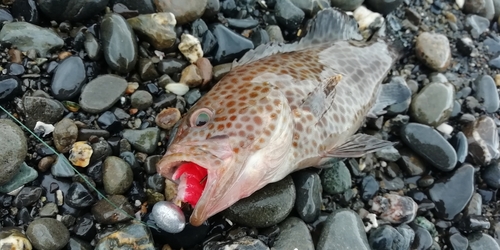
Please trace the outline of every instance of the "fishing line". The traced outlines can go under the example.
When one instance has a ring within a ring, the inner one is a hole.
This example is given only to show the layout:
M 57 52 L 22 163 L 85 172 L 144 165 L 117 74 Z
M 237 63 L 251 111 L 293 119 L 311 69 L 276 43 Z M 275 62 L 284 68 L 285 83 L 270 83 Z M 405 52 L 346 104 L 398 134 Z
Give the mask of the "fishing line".
M 113 207 L 133 220 L 138 221 L 144 225 L 158 230 L 160 229 L 154 224 L 144 223 L 142 220 L 138 220 L 135 216 L 129 214 L 120 207 L 112 202 L 102 193 L 84 176 L 74 167 L 68 161 L 64 155 L 59 153 L 45 142 L 45 141 L 36 135 L 32 130 L 27 127 L 13 115 L 8 111 L 0 104 L 0 109 L 3 111 L 20 126 L 27 131 L 46 147 L 52 151 L 57 157 L 57 162 L 61 159 L 65 164 L 73 169 L 76 174 L 84 180 L 88 187 L 90 187 L 97 193 L 99 197 L 103 199 L 113 206 Z

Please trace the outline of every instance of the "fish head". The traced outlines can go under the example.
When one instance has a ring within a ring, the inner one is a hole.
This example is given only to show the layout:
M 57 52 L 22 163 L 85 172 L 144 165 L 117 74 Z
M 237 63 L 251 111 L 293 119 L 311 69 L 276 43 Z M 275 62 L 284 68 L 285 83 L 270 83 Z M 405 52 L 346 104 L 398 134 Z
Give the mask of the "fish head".
M 194 105 L 182 119 L 174 139 L 157 166 L 158 172 L 168 179 L 174 176 L 182 163 L 191 162 L 207 170 L 206 184 L 190 218 L 190 223 L 195 226 L 201 225 L 205 220 L 258 190 L 267 184 L 281 179 L 289 173 L 288 168 L 281 168 L 290 158 L 293 122 L 287 100 L 281 92 L 268 83 L 249 83 L 236 86 L 223 88 L 217 85 Z M 178 190 L 178 199 L 182 200 Z

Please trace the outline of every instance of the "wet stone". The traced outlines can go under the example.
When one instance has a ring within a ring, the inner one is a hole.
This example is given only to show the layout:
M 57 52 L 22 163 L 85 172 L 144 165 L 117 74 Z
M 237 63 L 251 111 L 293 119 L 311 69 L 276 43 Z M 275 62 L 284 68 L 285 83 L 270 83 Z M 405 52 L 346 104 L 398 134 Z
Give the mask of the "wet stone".
M 180 111 L 176 108 L 168 108 L 160 111 L 160 112 L 156 117 L 155 122 L 157 126 L 163 129 L 169 130 L 170 129 L 180 120 L 181 116 L 181 115 Z
M 171 75 L 179 72 L 189 64 L 186 60 L 175 58 L 165 58 L 159 62 L 157 68 L 160 73 L 165 74 Z
M 23 75 L 25 73 L 25 69 L 23 65 L 15 63 L 10 63 L 6 65 L 6 67 L 8 75 L 15 76 Z
M 142 90 L 137 90 L 139 91 L 135 91 L 131 96 L 131 106 L 140 110 L 144 110 L 148 108 L 152 105 L 153 101 L 153 97 L 152 96 L 149 92 Z
M 70 237 L 67 247 L 69 249 L 88 250 L 93 250 L 94 248 L 88 243 L 83 240 L 80 239 L 75 237 Z
M 23 99 L 25 120 L 25 124 L 29 129 L 34 129 L 36 122 L 40 121 L 49 124 L 53 124 L 57 122 L 62 118 L 64 110 L 64 106 L 56 100 L 51 99 L 42 97 L 32 97 L 28 96 Z
M 479 38 L 480 35 L 487 31 L 488 31 L 490 24 L 489 20 L 483 17 L 476 15 L 467 15 L 465 19 L 465 29 L 470 32 L 471 36 L 475 39 Z
M 0 43 L 5 44 L 11 44 L 21 51 L 25 52 L 29 50 L 35 50 L 40 56 L 45 57 L 50 52 L 61 48 L 64 44 L 64 42 L 56 33 L 49 29 L 44 28 L 25 22 L 12 22 L 4 24 L 0 32 Z
M 431 189 L 429 189 L 429 196 L 436 205 L 436 214 L 441 218 L 448 220 L 452 220 L 456 215 L 462 211 L 469 202 L 474 192 L 474 168 L 470 165 L 466 164 L 459 168 L 448 178 L 437 180 Z
M 51 168 L 51 174 L 56 177 L 71 177 L 75 175 L 75 171 L 74 170 L 71 166 L 71 164 L 66 158 L 63 154 L 59 154 L 56 161 L 54 163 Z
M 0 119 L 0 141 L 2 142 L 0 145 L 0 186 L 9 183 L 18 174 L 22 164 L 24 161 L 27 154 L 28 147 L 27 146 L 27 140 L 22 129 L 16 124 L 12 120 L 4 119 Z
M 86 31 L 85 36 L 84 47 L 86 52 L 87 52 L 88 57 L 92 60 L 96 60 L 100 59 L 102 55 L 102 51 L 101 46 L 100 44 L 92 33 Z
M 483 166 L 488 165 L 491 161 L 499 158 L 500 154 L 498 150 L 499 144 L 498 130 L 494 120 L 487 116 L 483 115 L 475 121 L 470 123 L 463 127 L 463 131 L 468 140 L 469 154 L 474 161 L 475 162 Z
M 15 97 L 21 94 L 21 83 L 20 79 L 14 76 L 0 76 L 0 103 L 13 100 Z
M 182 70 L 180 82 L 185 84 L 191 88 L 195 88 L 200 86 L 203 82 L 203 79 L 201 75 L 201 72 L 197 66 L 193 64 L 191 64 Z
M 451 51 L 449 42 L 447 37 L 441 34 L 425 32 L 422 32 L 417 38 L 415 46 L 416 54 L 419 59 L 426 65 L 430 68 L 437 71 L 445 71 L 449 66 L 451 62 Z
M 489 187 L 497 189 L 500 188 L 500 165 L 497 159 L 496 161 L 491 162 L 489 165 L 484 168 L 483 167 L 482 176 L 483 180 Z
M 65 202 L 69 205 L 76 208 L 83 208 L 88 207 L 92 205 L 96 202 L 96 199 L 92 194 L 83 184 L 77 182 L 73 182 L 75 183 L 72 183 L 68 190 L 68 191 L 65 196 Z
M 296 195 L 295 208 L 300 217 L 303 221 L 307 223 L 311 223 L 315 221 L 319 216 L 322 203 L 322 199 L 321 195 L 322 191 L 321 181 L 320 178 L 316 172 L 306 170 L 298 172 L 293 175 L 294 185 L 295 183 Z
M 452 249 L 467 249 L 468 243 L 468 239 L 459 233 L 452 234 L 449 238 L 450 245 Z
M 378 214 L 380 218 L 384 220 L 395 224 L 408 223 L 412 221 L 416 217 L 418 206 L 416 202 L 411 198 L 406 196 L 402 196 L 395 194 L 386 194 L 383 196 L 378 196 L 374 198 L 371 210 Z
M 403 0 L 369 0 L 365 1 L 365 3 L 370 9 L 383 15 L 386 15 L 390 13 L 395 10 L 403 4 Z
M 62 21 L 68 20 L 73 21 L 78 21 L 82 20 L 87 19 L 97 14 L 103 10 L 108 4 L 109 0 L 86 0 L 88 1 L 72 0 L 69 1 L 65 0 L 37 0 L 38 7 L 42 12 L 53 20 Z
M 136 10 L 140 14 L 147 14 L 156 12 L 155 7 L 153 3 L 153 0 L 112 0 L 110 1 L 113 5 L 118 4 L 122 4 L 128 8 L 130 10 Z
M 105 15 L 101 23 L 101 28 L 100 32 L 104 54 L 107 63 L 111 69 L 123 74 L 130 72 L 135 67 L 138 56 L 138 48 L 135 35 L 131 27 L 123 17 L 117 14 L 111 13 Z M 120 44 L 120 46 L 116 46 L 116 44 Z
M 64 118 L 56 124 L 53 132 L 53 136 L 54 144 L 58 152 L 63 153 L 68 153 L 72 146 L 76 141 L 78 136 L 78 129 L 73 120 L 68 119 Z
M 313 243 L 309 230 L 306 224 L 301 219 L 294 217 L 290 217 L 286 219 L 286 220 L 279 224 L 280 233 L 273 245 L 274 249 L 292 249 L 296 248 L 302 250 L 315 250 Z
M 369 245 L 362 220 L 357 213 L 349 209 L 338 209 L 329 215 L 325 222 L 316 247 L 317 250 L 336 249 L 350 249 L 367 250 L 371 249 Z
M 156 150 L 159 139 L 160 133 L 159 129 L 155 127 L 151 127 L 153 128 L 148 128 L 140 130 L 136 130 L 128 129 L 124 130 L 123 134 L 123 138 L 130 142 L 135 149 L 141 152 L 149 154 L 153 153 Z
M 26 231 L 26 235 L 32 244 L 34 248 L 42 250 L 56 250 L 63 249 L 68 242 L 70 237 L 69 232 L 62 222 L 52 218 L 39 218 L 30 223 Z
M 102 113 L 97 120 L 97 124 L 98 124 L 100 128 L 108 131 L 113 134 L 117 133 L 122 130 L 122 126 L 121 122 L 118 117 L 114 113 L 110 111 L 105 111 L 107 112 Z
M 472 88 L 474 91 L 474 95 L 482 104 L 487 112 L 490 113 L 496 112 L 498 110 L 500 102 L 498 93 L 496 85 L 494 80 L 491 76 L 487 75 L 478 76 L 474 82 L 473 81 Z
M 122 78 L 114 75 L 101 75 L 90 82 L 83 88 L 79 103 L 84 111 L 95 114 L 95 113 L 99 113 L 110 108 L 118 101 L 120 97 L 125 91 L 128 85 L 126 81 Z
M 127 198 L 121 195 L 112 195 L 107 197 L 109 198 L 110 202 L 116 205 L 122 209 L 117 209 L 113 206 L 107 201 L 103 199 L 98 201 L 95 205 L 92 206 L 92 213 L 97 221 L 98 223 L 105 224 L 115 224 L 121 222 L 129 221 L 134 214 L 132 206 L 128 203 Z
M 498 250 L 500 249 L 500 247 L 498 243 L 494 238 L 487 234 L 483 233 L 477 233 L 475 234 L 469 235 L 468 238 L 469 242 L 468 249 L 473 250 L 481 250 L 485 249 Z
M 458 163 L 464 163 L 466 158 L 468 154 L 468 146 L 467 139 L 464 133 L 460 131 L 456 134 L 450 139 L 450 144 L 455 148 L 457 155 L 457 159 Z
M 31 205 L 38 201 L 39 200 L 41 196 L 43 191 L 42 188 L 38 187 L 23 187 L 19 193 L 17 195 L 13 201 L 12 204 L 18 208 L 26 207 Z
M 439 83 L 435 82 L 429 84 L 423 88 L 418 94 L 414 96 L 410 108 L 410 113 L 413 119 L 420 123 L 432 126 L 438 126 L 442 123 L 448 120 L 452 112 L 455 95 L 455 90 L 453 85 L 449 83 Z
M 80 94 L 81 89 L 86 81 L 86 72 L 84 64 L 81 58 L 76 56 L 72 56 L 63 60 L 57 67 L 53 76 L 51 86 L 51 90 L 55 98 L 59 100 L 70 100 L 76 97 Z
M 203 14 L 207 5 L 208 0 L 153 0 L 156 7 L 157 12 L 169 12 L 173 13 L 178 23 L 182 25 L 193 21 L 201 17 Z
M 40 217 L 53 217 L 58 214 L 58 209 L 57 204 L 53 203 L 47 203 L 41 208 L 39 213 Z
M 383 225 L 370 231 L 369 241 L 371 249 L 375 250 L 398 249 L 409 249 L 409 245 L 405 245 L 404 236 L 399 233 L 395 228 L 389 225 Z
M 474 193 L 466 209 L 464 214 L 467 215 L 481 215 L 482 211 L 482 196 L 478 193 Z
M 232 221 L 245 226 L 261 228 L 277 224 L 285 219 L 289 215 L 293 208 L 295 201 L 295 197 L 296 193 L 294 184 L 292 178 L 289 176 L 275 183 L 268 184 L 248 197 L 240 200 L 231 206 L 223 212 L 226 217 Z
M 137 34 L 146 38 L 146 40 L 158 50 L 164 50 L 169 48 L 173 46 L 176 40 L 176 34 L 174 29 L 177 22 L 174 15 L 168 12 L 163 12 L 159 13 L 141 15 L 126 20 Z
M 209 28 L 217 40 L 218 41 L 218 45 L 216 49 L 213 53 L 214 57 L 214 63 L 219 64 L 232 62 L 234 59 L 239 58 L 245 54 L 249 50 L 254 48 L 253 42 L 250 40 L 238 34 L 221 24 L 212 24 Z
M 38 177 L 38 172 L 33 168 L 29 166 L 25 163 L 23 162 L 20 167 L 16 175 L 7 183 L 3 185 L 0 185 L 0 193 L 8 193 L 34 180 Z
M 104 162 L 103 169 L 103 182 L 104 188 L 107 194 L 115 195 L 118 194 L 124 194 L 130 187 L 132 183 L 133 179 L 133 173 L 131 168 L 129 164 L 120 158 L 113 156 L 108 156 Z
M 330 167 L 325 169 L 321 174 L 321 182 L 324 192 L 328 194 L 340 194 L 348 190 L 351 186 L 351 175 L 344 162 L 342 161 L 332 163 Z
M 430 233 L 423 227 L 419 225 L 415 224 L 412 223 L 411 226 L 415 233 L 415 238 L 411 246 L 411 249 L 430 249 L 433 243 L 433 239 Z
M 159 77 L 159 75 L 152 60 L 148 58 L 140 58 L 138 65 L 138 69 L 139 73 L 140 76 L 143 81 L 150 81 L 155 79 Z
M 416 123 L 410 123 L 403 127 L 401 132 L 401 136 L 404 143 L 409 146 L 412 150 L 438 169 L 445 172 L 453 170 L 457 161 L 457 156 L 455 151 L 448 141 L 445 140 L 444 137 L 431 127 Z
M 149 228 L 145 225 L 136 221 L 130 223 L 117 228 L 117 230 L 109 234 L 98 241 L 96 245 L 95 250 L 103 250 L 112 249 L 119 245 L 121 248 L 132 249 L 144 249 L 150 250 L 155 249 L 153 239 Z
M 462 232 L 466 234 L 483 231 L 484 230 L 488 230 L 490 227 L 490 223 L 486 217 L 485 216 L 477 215 L 469 215 L 460 219 L 456 225 L 458 229 Z
M 301 9 L 296 6 L 289 0 L 277 0 L 275 7 L 275 13 L 277 22 L 281 25 L 282 28 L 291 31 L 296 31 L 299 27 L 306 14 Z
M 361 183 L 361 198 L 365 201 L 367 201 L 373 198 L 373 197 L 378 191 L 380 187 L 378 182 L 377 181 L 374 176 L 370 175 L 366 175 L 368 176 L 364 177 Z

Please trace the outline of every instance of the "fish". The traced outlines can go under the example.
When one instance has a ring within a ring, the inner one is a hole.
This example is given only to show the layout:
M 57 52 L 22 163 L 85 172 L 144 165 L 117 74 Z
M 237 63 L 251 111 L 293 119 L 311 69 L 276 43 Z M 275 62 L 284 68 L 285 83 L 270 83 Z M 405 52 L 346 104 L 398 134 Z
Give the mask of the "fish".
M 374 35 L 370 40 L 364 41 L 360 34 L 355 20 L 344 12 L 335 8 L 327 8 L 318 12 L 307 26 L 306 33 L 299 41 L 292 43 L 273 43 L 261 45 L 249 51 L 239 60 L 233 62 L 231 70 L 188 110 L 179 122 L 170 144 L 162 158 L 157 164 L 157 172 L 164 177 L 178 182 L 181 189 L 192 186 L 183 175 L 189 175 L 190 167 L 184 167 L 187 163 L 207 169 L 205 178 L 196 177 L 204 182 L 200 197 L 195 203 L 188 222 L 194 226 L 200 226 L 211 217 L 267 185 L 281 180 L 291 173 L 309 167 L 319 167 L 333 158 L 359 157 L 393 145 L 395 143 L 357 132 L 367 117 L 376 117 L 384 113 L 383 109 L 389 105 L 402 102 L 410 96 L 409 90 L 383 82 L 397 60 L 401 59 L 401 48 L 396 49 L 388 38 L 381 35 Z M 179 190 L 177 200 L 185 201 L 186 190 Z

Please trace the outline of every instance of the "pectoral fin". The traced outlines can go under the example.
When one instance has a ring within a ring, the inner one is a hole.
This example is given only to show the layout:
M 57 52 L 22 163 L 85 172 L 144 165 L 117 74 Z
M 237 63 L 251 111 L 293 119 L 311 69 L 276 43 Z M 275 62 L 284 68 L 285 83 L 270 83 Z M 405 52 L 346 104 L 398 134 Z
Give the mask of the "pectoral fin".
M 392 146 L 395 143 L 376 138 L 376 137 L 364 134 L 356 134 L 351 137 L 343 144 L 327 152 L 325 152 L 324 157 L 349 158 L 363 157 L 366 154 L 374 152 L 386 147 Z

